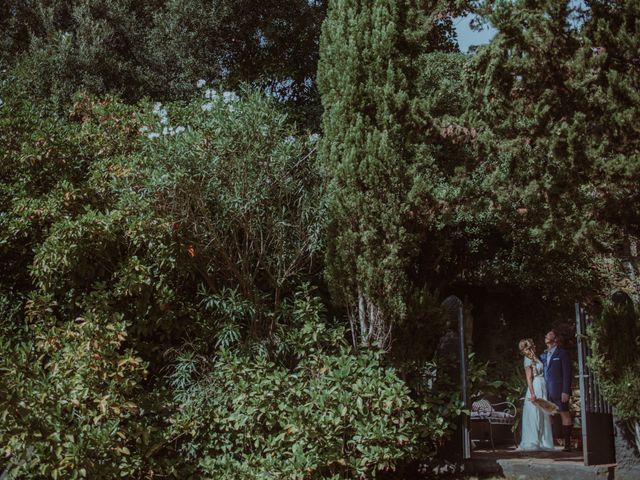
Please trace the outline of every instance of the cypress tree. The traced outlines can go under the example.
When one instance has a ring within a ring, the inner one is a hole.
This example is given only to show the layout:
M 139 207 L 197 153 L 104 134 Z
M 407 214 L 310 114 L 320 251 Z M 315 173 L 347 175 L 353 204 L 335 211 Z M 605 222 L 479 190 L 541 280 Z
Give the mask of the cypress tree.
M 321 37 L 318 81 L 324 108 L 321 150 L 330 184 L 330 225 L 327 252 L 327 277 L 335 298 L 347 306 L 351 320 L 357 319 L 362 343 L 388 346 L 393 325 L 407 317 L 409 300 L 416 288 L 411 277 L 423 232 L 418 228 L 417 213 L 430 194 L 429 165 L 434 161 L 429 155 L 422 157 L 417 154 L 418 137 L 433 126 L 417 88 L 421 55 L 433 49 L 453 50 L 456 46 L 447 22 L 439 21 L 448 7 L 445 2 L 435 2 L 427 8 L 422 2 L 387 0 L 337 0 L 330 2 Z

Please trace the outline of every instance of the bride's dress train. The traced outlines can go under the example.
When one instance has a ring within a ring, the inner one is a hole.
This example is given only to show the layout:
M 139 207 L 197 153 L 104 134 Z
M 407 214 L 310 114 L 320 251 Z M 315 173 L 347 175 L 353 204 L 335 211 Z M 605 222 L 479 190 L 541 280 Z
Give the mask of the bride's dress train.
M 518 450 L 536 451 L 543 450 L 554 450 L 553 438 L 552 434 L 550 416 L 537 407 L 531 401 L 528 387 L 524 403 L 522 419 L 522 435 Z M 547 399 L 546 386 L 543 371 L 543 364 L 538 360 L 532 369 L 533 377 L 532 382 L 535 395 L 539 398 Z M 531 368 L 533 361 L 525 356 L 524 364 L 525 368 Z

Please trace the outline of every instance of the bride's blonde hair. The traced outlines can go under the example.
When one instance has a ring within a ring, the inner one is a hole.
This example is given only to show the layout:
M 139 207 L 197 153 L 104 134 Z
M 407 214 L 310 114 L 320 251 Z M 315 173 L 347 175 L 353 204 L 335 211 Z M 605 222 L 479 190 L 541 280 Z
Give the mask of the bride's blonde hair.
M 520 340 L 519 345 L 519 349 L 522 354 L 528 358 L 535 362 L 538 360 L 536 355 L 534 351 L 535 345 L 534 341 L 530 338 Z

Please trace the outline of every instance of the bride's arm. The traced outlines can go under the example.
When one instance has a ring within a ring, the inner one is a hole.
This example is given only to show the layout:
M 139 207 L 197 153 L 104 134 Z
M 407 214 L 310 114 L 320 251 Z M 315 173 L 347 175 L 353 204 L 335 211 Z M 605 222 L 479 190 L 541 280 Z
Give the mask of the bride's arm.
M 531 401 L 535 401 L 536 397 L 534 391 L 533 382 L 532 365 L 529 365 L 524 367 L 527 382 Z

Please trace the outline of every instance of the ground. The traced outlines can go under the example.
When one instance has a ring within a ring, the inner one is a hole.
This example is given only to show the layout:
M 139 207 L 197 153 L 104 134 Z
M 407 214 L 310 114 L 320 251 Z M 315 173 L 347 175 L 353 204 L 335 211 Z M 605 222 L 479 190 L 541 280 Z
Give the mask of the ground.
M 498 475 L 506 479 L 549 480 L 571 479 L 580 480 L 594 480 L 613 479 L 615 465 L 605 465 L 590 467 L 584 466 L 582 452 L 581 450 L 568 453 L 562 452 L 560 447 L 554 452 L 517 452 L 515 447 L 498 449 L 494 451 L 490 450 L 475 450 L 466 470 L 469 474 L 482 475 Z

